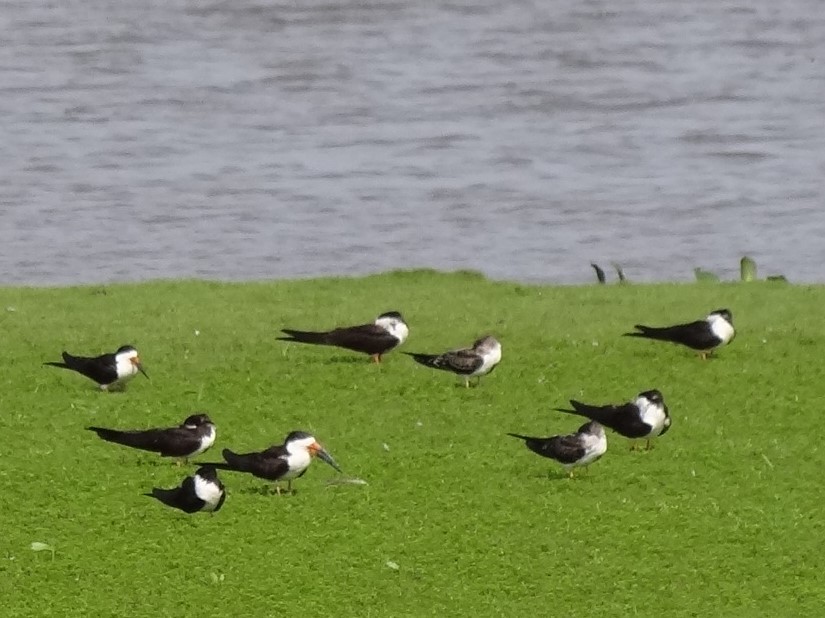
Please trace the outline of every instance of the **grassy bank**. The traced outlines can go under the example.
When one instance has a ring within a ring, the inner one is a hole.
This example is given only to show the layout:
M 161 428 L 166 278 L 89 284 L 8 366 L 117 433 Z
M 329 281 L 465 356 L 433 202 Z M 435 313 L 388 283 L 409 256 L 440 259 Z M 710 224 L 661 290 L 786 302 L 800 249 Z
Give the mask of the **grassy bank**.
M 0 479 L 2 483 L 0 594 L 6 616 L 275 616 L 290 613 L 319 616 L 718 615 L 722 616 L 820 615 L 823 608 L 821 393 L 821 351 L 825 345 L 825 288 L 762 284 L 537 287 L 491 282 L 470 274 L 411 272 L 363 278 L 248 284 L 176 282 L 61 289 L 0 289 L 0 322 L 4 334 L 0 380 Z M 154 486 L 175 486 L 187 471 L 166 460 L 99 441 L 85 426 L 142 427 L 177 424 L 192 410 L 207 410 L 218 426 L 218 443 L 203 459 L 219 458 L 221 448 L 257 449 L 281 440 L 290 429 L 310 429 L 350 475 L 368 480 L 368 486 L 327 486 L 335 471 L 317 461 L 288 498 L 262 494 L 263 480 L 223 473 L 230 495 L 219 514 L 187 516 L 140 495 Z M 552 462 L 535 457 L 505 431 L 546 435 L 574 430 L 579 420 L 550 411 L 572 397 L 595 402 L 621 400 L 653 387 L 663 390 L 674 424 L 651 452 L 629 452 L 626 440 L 610 433 L 608 454 L 581 478 L 567 480 Z M 493 332 L 504 344 L 503 364 L 476 389 L 457 388 L 453 377 L 421 367 L 396 351 L 380 367 L 351 352 L 275 342 L 279 327 L 309 328 L 358 323 L 392 308 L 403 312 L 412 329 L 406 351 L 439 351 Z M 720 306 L 731 308 L 740 335 L 714 359 L 703 363 L 685 348 L 618 337 L 633 324 L 690 320 Z M 137 345 L 152 380 L 137 376 L 124 394 L 101 393 L 77 374 L 40 366 L 62 351 L 103 352 L 123 343 Z M 31 542 L 48 543 L 55 551 L 31 551 Z

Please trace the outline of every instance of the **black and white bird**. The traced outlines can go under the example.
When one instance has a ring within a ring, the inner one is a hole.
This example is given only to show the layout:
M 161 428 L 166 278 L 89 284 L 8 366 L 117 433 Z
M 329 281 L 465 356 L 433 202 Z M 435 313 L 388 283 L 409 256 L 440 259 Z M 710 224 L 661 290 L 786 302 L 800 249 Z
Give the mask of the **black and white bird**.
M 169 489 L 153 488 L 152 492 L 144 495 L 155 498 L 167 506 L 178 509 L 187 513 L 204 512 L 218 512 L 223 505 L 226 497 L 224 486 L 218 478 L 215 468 L 210 466 L 201 466 L 193 476 L 186 477 L 179 487 Z
M 544 438 L 538 437 L 531 437 L 513 433 L 506 434 L 524 440 L 526 447 L 541 456 L 555 460 L 562 464 L 569 476 L 573 477 L 573 469 L 580 466 L 584 467 L 597 460 L 604 455 L 607 449 L 607 440 L 603 426 L 595 421 L 591 421 L 578 428 L 575 433 L 564 435 L 558 435 Z
M 305 473 L 312 462 L 313 457 L 317 456 L 341 473 L 341 469 L 330 454 L 323 448 L 311 434 L 303 431 L 293 431 L 287 435 L 283 444 L 272 446 L 263 451 L 239 454 L 227 449 L 221 451 L 226 463 L 217 463 L 201 464 L 212 466 L 218 469 L 248 473 L 261 479 L 278 482 L 283 481 L 288 482 L 287 491 L 291 492 L 292 481 Z M 280 487 L 276 484 L 276 491 L 281 494 Z
M 88 427 L 87 429 L 96 433 L 103 440 L 142 450 L 156 452 L 165 457 L 175 457 L 187 460 L 206 451 L 214 444 L 216 437 L 216 427 L 207 414 L 199 413 L 187 417 L 178 427 L 164 428 L 155 428 L 143 430 L 119 430 L 96 427 Z
M 63 362 L 47 362 L 43 365 L 69 369 L 79 373 L 98 383 L 100 389 L 105 390 L 122 386 L 139 372 L 148 377 L 141 363 L 138 352 L 132 345 L 123 345 L 115 352 L 93 357 L 74 356 L 64 351 L 62 354 Z
M 718 309 L 710 313 L 706 318 L 692 322 L 664 327 L 652 327 L 638 324 L 633 327 L 639 332 L 624 333 L 624 336 L 644 338 L 665 341 L 683 345 L 699 352 L 702 359 L 706 359 L 715 349 L 728 343 L 735 337 L 735 330 L 733 324 L 731 311 L 724 309 Z
M 429 354 L 405 353 L 413 358 L 417 362 L 428 367 L 448 371 L 456 374 L 464 379 L 465 386 L 469 387 L 471 377 L 477 377 L 477 385 L 480 381 L 481 377 L 491 372 L 500 363 L 502 356 L 502 346 L 493 336 L 485 336 L 475 341 L 471 347 L 452 350 L 439 354 Z
M 651 444 L 650 440 L 662 435 L 668 431 L 671 425 L 671 420 L 668 408 L 665 404 L 661 392 L 655 389 L 640 393 L 633 401 L 621 404 L 596 406 L 570 400 L 573 410 L 557 408 L 557 411 L 583 416 L 599 423 L 630 439 L 646 439 L 648 450 Z
M 289 329 L 281 329 L 288 336 L 277 338 L 284 341 L 339 347 L 370 355 L 374 362 L 380 363 L 382 355 L 387 353 L 403 343 L 409 335 L 409 329 L 401 314 L 395 310 L 380 315 L 373 323 L 354 326 L 336 328 L 328 331 L 304 331 Z

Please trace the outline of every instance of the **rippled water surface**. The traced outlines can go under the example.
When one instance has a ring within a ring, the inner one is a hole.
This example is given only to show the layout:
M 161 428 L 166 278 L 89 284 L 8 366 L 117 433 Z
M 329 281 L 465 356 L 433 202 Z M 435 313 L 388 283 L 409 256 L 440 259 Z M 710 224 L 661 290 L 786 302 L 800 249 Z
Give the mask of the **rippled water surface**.
M 429 2 L 190 0 L 146 2 L 28 0 L 3 3 L 0 70 L 0 283 L 55 284 L 191 276 L 232 280 L 362 273 L 419 266 L 478 269 L 495 278 L 561 282 L 592 281 L 589 261 L 619 261 L 634 280 L 689 280 L 696 265 L 733 277 L 743 252 L 755 257 L 763 274 L 782 272 L 795 281 L 825 281 L 825 13 L 820 0 L 678 2 L 674 0 Z

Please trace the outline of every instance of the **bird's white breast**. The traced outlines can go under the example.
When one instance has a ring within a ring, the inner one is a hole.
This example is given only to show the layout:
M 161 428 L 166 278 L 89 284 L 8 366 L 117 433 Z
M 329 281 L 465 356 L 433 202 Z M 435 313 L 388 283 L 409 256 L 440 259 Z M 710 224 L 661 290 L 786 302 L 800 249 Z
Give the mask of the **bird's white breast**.
M 289 469 L 287 473 L 281 478 L 285 480 L 289 480 L 297 477 L 303 473 L 310 465 L 312 459 L 308 450 L 304 449 L 300 449 L 295 452 L 291 453 L 287 456 L 287 461 Z
M 383 328 L 394 337 L 398 339 L 398 346 L 405 341 L 409 334 L 409 330 L 406 324 L 402 321 L 395 318 L 384 317 L 376 320 L 375 324 Z
M 600 458 L 607 451 L 607 440 L 605 432 L 601 432 L 599 435 L 593 434 L 587 434 L 583 435 L 582 444 L 585 450 L 585 456 L 579 461 L 577 465 L 586 465 Z
M 488 373 L 501 361 L 502 355 L 502 350 L 500 345 L 496 345 L 495 347 L 482 356 L 482 364 L 471 376 L 480 376 Z
M 214 425 L 210 425 L 209 429 L 210 429 L 209 433 L 202 437 L 200 447 L 193 453 L 188 457 L 193 457 L 203 453 L 213 445 L 216 439 L 216 428 Z
M 213 511 L 217 506 L 220 501 L 223 492 L 218 485 L 199 476 L 195 475 L 194 479 L 195 491 L 196 496 L 205 503 L 203 511 Z
M 118 381 L 126 381 L 136 376 L 139 370 L 135 364 L 131 362 L 130 358 L 123 356 L 118 356 L 116 359 L 116 372 L 118 377 Z
M 649 437 L 654 437 L 661 434 L 665 427 L 666 416 L 663 405 L 650 402 L 645 398 L 639 398 L 635 402 L 640 411 L 640 417 L 643 422 L 651 427 Z
M 735 333 L 734 327 L 725 319 L 719 315 L 714 315 L 710 317 L 710 328 L 714 335 L 721 340 L 721 345 L 727 344 L 733 337 Z

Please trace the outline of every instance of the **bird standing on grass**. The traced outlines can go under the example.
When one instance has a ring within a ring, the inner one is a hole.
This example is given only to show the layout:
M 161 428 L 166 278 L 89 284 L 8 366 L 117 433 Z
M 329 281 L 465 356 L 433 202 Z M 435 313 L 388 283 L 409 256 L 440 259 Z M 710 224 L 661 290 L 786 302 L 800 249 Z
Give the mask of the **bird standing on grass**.
M 683 345 L 699 352 L 700 357 L 704 360 L 718 348 L 730 342 L 735 336 L 735 330 L 733 325 L 731 312 L 726 309 L 719 309 L 710 313 L 705 319 L 683 324 L 664 327 L 651 327 L 637 324 L 633 327 L 639 332 L 624 333 L 624 336 L 643 338 L 665 341 Z
M 635 439 L 646 439 L 648 451 L 651 446 L 651 439 L 662 435 L 668 431 L 671 425 L 671 420 L 668 409 L 664 402 L 661 392 L 655 389 L 640 393 L 634 401 L 621 404 L 596 406 L 570 400 L 573 410 L 557 408 L 557 411 L 583 416 L 601 424 L 628 438 Z
M 513 433 L 506 434 L 524 440 L 527 448 L 541 456 L 555 460 L 562 464 L 568 474 L 572 479 L 574 467 L 585 467 L 602 457 L 607 449 L 607 441 L 604 429 L 598 422 L 591 421 L 578 428 L 576 432 L 568 435 L 558 435 L 545 438 L 531 437 Z
M 476 384 L 480 383 L 481 377 L 493 371 L 502 358 L 502 346 L 493 336 L 485 336 L 475 341 L 471 347 L 448 351 L 441 354 L 429 354 L 405 353 L 413 358 L 417 362 L 428 367 L 452 372 L 464 379 L 465 386 L 469 388 L 471 377 L 477 377 Z
M 336 328 L 328 331 L 304 331 L 288 329 L 281 329 L 288 337 L 279 337 L 278 340 L 319 345 L 325 345 L 339 347 L 370 355 L 374 363 L 380 363 L 382 355 L 387 353 L 404 342 L 408 336 L 409 329 L 400 312 L 392 311 L 380 315 L 373 323 L 354 326 Z
M 263 451 L 239 454 L 225 448 L 222 453 L 226 463 L 215 463 L 201 464 L 225 470 L 248 473 L 259 478 L 275 482 L 287 481 L 287 492 L 292 492 L 292 481 L 305 473 L 316 455 L 340 473 L 341 469 L 332 457 L 317 441 L 311 434 L 303 431 L 293 431 L 287 435 L 283 444 L 272 446 Z M 280 485 L 276 485 L 277 494 L 281 493 Z
M 97 382 L 101 391 L 121 387 L 139 372 L 148 377 L 141 363 L 137 350 L 132 345 L 123 345 L 116 352 L 93 357 L 74 356 L 64 351 L 62 354 L 63 362 L 46 362 L 45 365 L 73 370 Z
M 161 456 L 181 458 L 187 460 L 204 452 L 214 444 L 216 437 L 216 427 L 207 415 L 201 413 L 188 416 L 179 427 L 163 428 L 156 428 L 144 430 L 117 430 L 98 427 L 87 427 L 104 440 L 133 448 L 160 453 Z
M 181 510 L 187 513 L 204 512 L 217 512 L 222 507 L 226 497 L 224 485 L 219 481 L 215 468 L 208 466 L 201 466 L 193 476 L 186 477 L 179 487 L 169 489 L 153 488 L 152 492 L 144 495 L 155 498 L 167 506 Z

